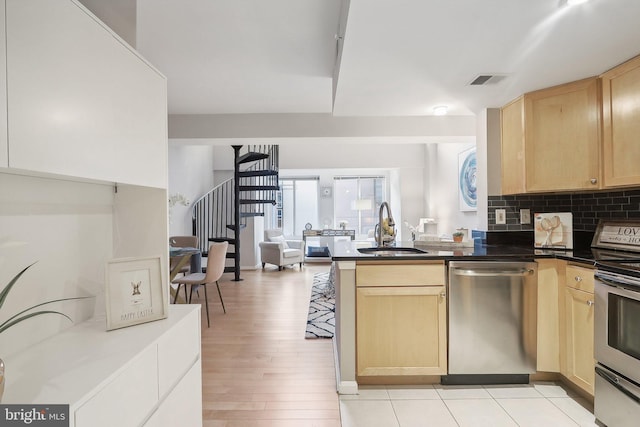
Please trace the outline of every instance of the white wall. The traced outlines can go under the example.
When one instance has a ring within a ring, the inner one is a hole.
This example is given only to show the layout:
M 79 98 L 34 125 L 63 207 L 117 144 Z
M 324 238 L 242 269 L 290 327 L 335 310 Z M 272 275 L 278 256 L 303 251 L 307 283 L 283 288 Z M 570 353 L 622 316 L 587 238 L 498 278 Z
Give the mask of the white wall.
M 136 0 L 79 0 L 81 3 L 129 44 L 134 47 L 136 46 L 136 20 L 137 22 Z
M 350 144 L 340 143 L 315 145 L 304 142 L 297 144 L 280 144 L 280 158 L 281 176 L 299 176 L 304 174 L 321 176 L 320 186 L 332 186 L 334 175 L 380 175 L 388 177 L 388 198 L 397 227 L 399 240 L 410 239 L 410 233 L 404 222 L 416 225 L 420 217 L 424 216 L 425 172 L 425 144 L 392 144 L 376 143 L 372 144 L 354 143 Z M 333 218 L 333 198 L 322 199 L 319 207 L 321 223 L 324 218 Z
M 184 145 L 169 143 L 169 188 L 168 192 L 170 196 L 179 193 L 184 195 L 192 203 L 212 188 L 214 183 L 213 176 L 214 147 L 205 145 Z M 171 209 L 171 217 L 169 229 L 170 235 L 192 235 L 191 216 L 191 206 L 185 206 L 178 204 Z M 233 155 L 230 163 L 233 165 Z
M 48 300 L 70 297 L 91 295 L 96 297 L 87 300 L 58 303 L 43 308 L 64 312 L 76 322 L 88 319 L 94 314 L 105 314 L 104 289 L 105 265 L 112 253 L 113 206 L 114 196 L 113 186 L 48 179 L 0 173 L 0 288 L 4 288 L 11 278 L 29 264 L 36 262 L 21 278 L 10 294 L 0 312 L 0 322 L 26 308 Z M 57 315 L 45 315 L 29 319 L 0 334 L 0 345 L 3 355 L 9 355 L 73 325 L 66 319 Z
M 435 218 L 438 224 L 438 234 L 450 234 L 457 228 L 464 227 L 471 230 L 479 228 L 477 212 L 464 212 L 460 210 L 458 197 L 458 154 L 475 146 L 472 144 L 446 143 L 448 144 L 439 144 L 435 147 L 429 147 L 428 156 L 430 174 L 429 189 L 429 217 Z
M 479 227 L 484 230 L 488 230 L 488 195 L 501 195 L 501 122 L 500 109 L 495 108 L 484 110 L 478 113 L 477 130 L 478 151 L 477 149 L 478 169 L 478 203 Z
M 301 175 L 306 169 L 307 173 L 321 176 L 320 186 L 332 185 L 332 174 L 381 173 L 388 177 L 393 196 L 390 200 L 401 238 L 406 239 L 410 238 L 409 230 L 404 223 L 406 221 L 415 226 L 421 217 L 432 216 L 438 220 L 440 233 L 451 233 L 457 227 L 478 228 L 477 212 L 463 212 L 459 210 L 457 186 L 458 153 L 474 146 L 473 143 L 447 143 L 436 144 L 327 144 L 320 146 L 301 144 L 294 146 L 285 144 L 280 146 L 282 174 Z M 321 200 L 321 221 L 324 216 L 333 217 L 332 204 L 329 211 L 326 200 Z M 285 168 L 294 165 L 299 169 L 291 171 Z

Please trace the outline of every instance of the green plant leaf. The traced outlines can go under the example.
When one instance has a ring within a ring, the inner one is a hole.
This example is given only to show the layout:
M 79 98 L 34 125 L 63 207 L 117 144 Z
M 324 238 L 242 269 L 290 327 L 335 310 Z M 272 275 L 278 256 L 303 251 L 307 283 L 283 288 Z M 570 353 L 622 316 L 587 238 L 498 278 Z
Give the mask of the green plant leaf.
M 63 316 L 72 321 L 70 317 L 60 312 L 54 311 L 38 311 L 40 312 L 31 313 L 22 317 L 16 319 L 8 323 L 6 321 L 0 328 L 0 333 L 1 333 L 17 323 L 21 322 L 35 316 L 47 314 L 57 314 Z
M 45 302 L 32 306 L 14 315 L 1 324 L 0 325 L 0 334 L 4 330 L 6 325 L 19 316 L 29 311 L 38 307 L 57 302 L 82 299 L 92 298 L 90 295 L 85 297 L 74 297 L 58 299 Z M 66 317 L 72 321 L 72 319 L 68 316 L 58 312 L 54 312 L 62 315 Z M 47 311 L 49 314 L 55 311 Z
M 0 307 L 1 309 L 11 289 L 15 284 L 18 280 L 26 271 L 28 269 L 36 263 L 37 261 L 26 267 L 20 272 L 15 276 L 13 278 L 8 284 L 0 293 Z
M 93 298 L 90 295 L 85 297 L 77 297 L 63 298 L 40 303 L 25 309 L 5 320 L 0 326 L 0 333 L 17 324 L 23 321 L 33 317 L 45 314 L 56 314 L 65 317 L 70 321 L 73 322 L 71 318 L 65 314 L 57 311 L 49 310 L 40 311 L 27 314 L 24 314 L 38 307 L 57 302 L 89 298 Z M 24 273 L 37 262 L 37 261 L 26 267 L 15 276 L 11 280 L 0 292 L 0 309 L 1 309 L 10 291 Z

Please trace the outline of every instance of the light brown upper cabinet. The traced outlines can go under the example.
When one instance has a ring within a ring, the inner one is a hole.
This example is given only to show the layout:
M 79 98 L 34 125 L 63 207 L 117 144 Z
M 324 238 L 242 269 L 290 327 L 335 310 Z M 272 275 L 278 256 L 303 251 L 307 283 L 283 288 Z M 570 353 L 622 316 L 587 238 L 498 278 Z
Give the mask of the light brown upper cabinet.
M 640 133 L 640 56 L 620 65 L 602 75 L 603 114 L 603 187 L 609 187 L 640 185 L 640 145 L 637 140 Z
M 527 192 L 537 192 L 571 190 L 591 190 L 599 188 L 600 115 L 600 83 L 598 78 L 591 78 L 529 93 L 524 95 L 525 127 L 525 179 Z
M 572 190 L 592 190 L 600 188 L 600 166 L 599 162 L 600 144 L 600 83 L 598 77 L 578 81 L 528 93 L 506 105 L 501 109 L 502 143 L 502 194 L 514 194 Z
M 524 161 L 524 100 L 522 96 L 501 108 L 501 136 L 502 140 L 501 161 L 502 166 L 501 173 L 502 194 L 517 194 L 525 192 Z

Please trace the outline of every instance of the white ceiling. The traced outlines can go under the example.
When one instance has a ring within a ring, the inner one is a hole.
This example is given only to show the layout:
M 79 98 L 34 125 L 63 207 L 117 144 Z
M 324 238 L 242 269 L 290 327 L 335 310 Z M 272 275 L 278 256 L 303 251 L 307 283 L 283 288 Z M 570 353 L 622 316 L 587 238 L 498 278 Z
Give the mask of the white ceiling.
M 337 116 L 412 116 L 431 115 L 434 105 L 447 104 L 451 115 L 469 115 L 489 107 L 498 107 L 525 92 L 598 74 L 640 53 L 640 0 L 594 0 L 578 6 L 566 7 L 561 0 L 351 0 L 348 5 L 346 29 L 339 29 L 341 0 L 137 0 L 137 49 L 168 78 L 170 114 L 304 113 L 332 113 Z M 506 79 L 494 85 L 472 87 L 467 84 L 480 73 L 506 73 Z M 337 33 L 343 36 L 343 48 L 334 104 L 332 93 L 332 76 L 337 54 Z

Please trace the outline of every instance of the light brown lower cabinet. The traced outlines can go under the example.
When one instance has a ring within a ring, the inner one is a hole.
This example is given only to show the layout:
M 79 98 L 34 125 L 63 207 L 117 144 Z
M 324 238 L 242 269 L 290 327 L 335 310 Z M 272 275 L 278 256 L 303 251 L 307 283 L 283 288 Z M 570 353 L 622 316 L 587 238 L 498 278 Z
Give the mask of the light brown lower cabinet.
M 592 396 L 594 392 L 595 373 L 594 344 L 594 304 L 593 281 L 593 270 L 585 268 L 569 265 L 566 270 L 566 282 L 564 290 L 564 341 L 561 372 L 567 379 Z
M 443 375 L 447 373 L 446 340 L 446 301 L 445 286 L 415 286 L 361 287 L 357 288 L 356 302 L 357 306 L 356 326 L 357 356 L 357 375 L 363 376 L 434 375 Z
M 535 259 L 538 264 L 537 311 L 537 370 L 541 372 L 560 372 L 560 339 L 559 288 L 558 279 L 560 270 L 564 266 L 555 259 Z M 564 277 L 564 270 L 562 270 L 562 277 Z

